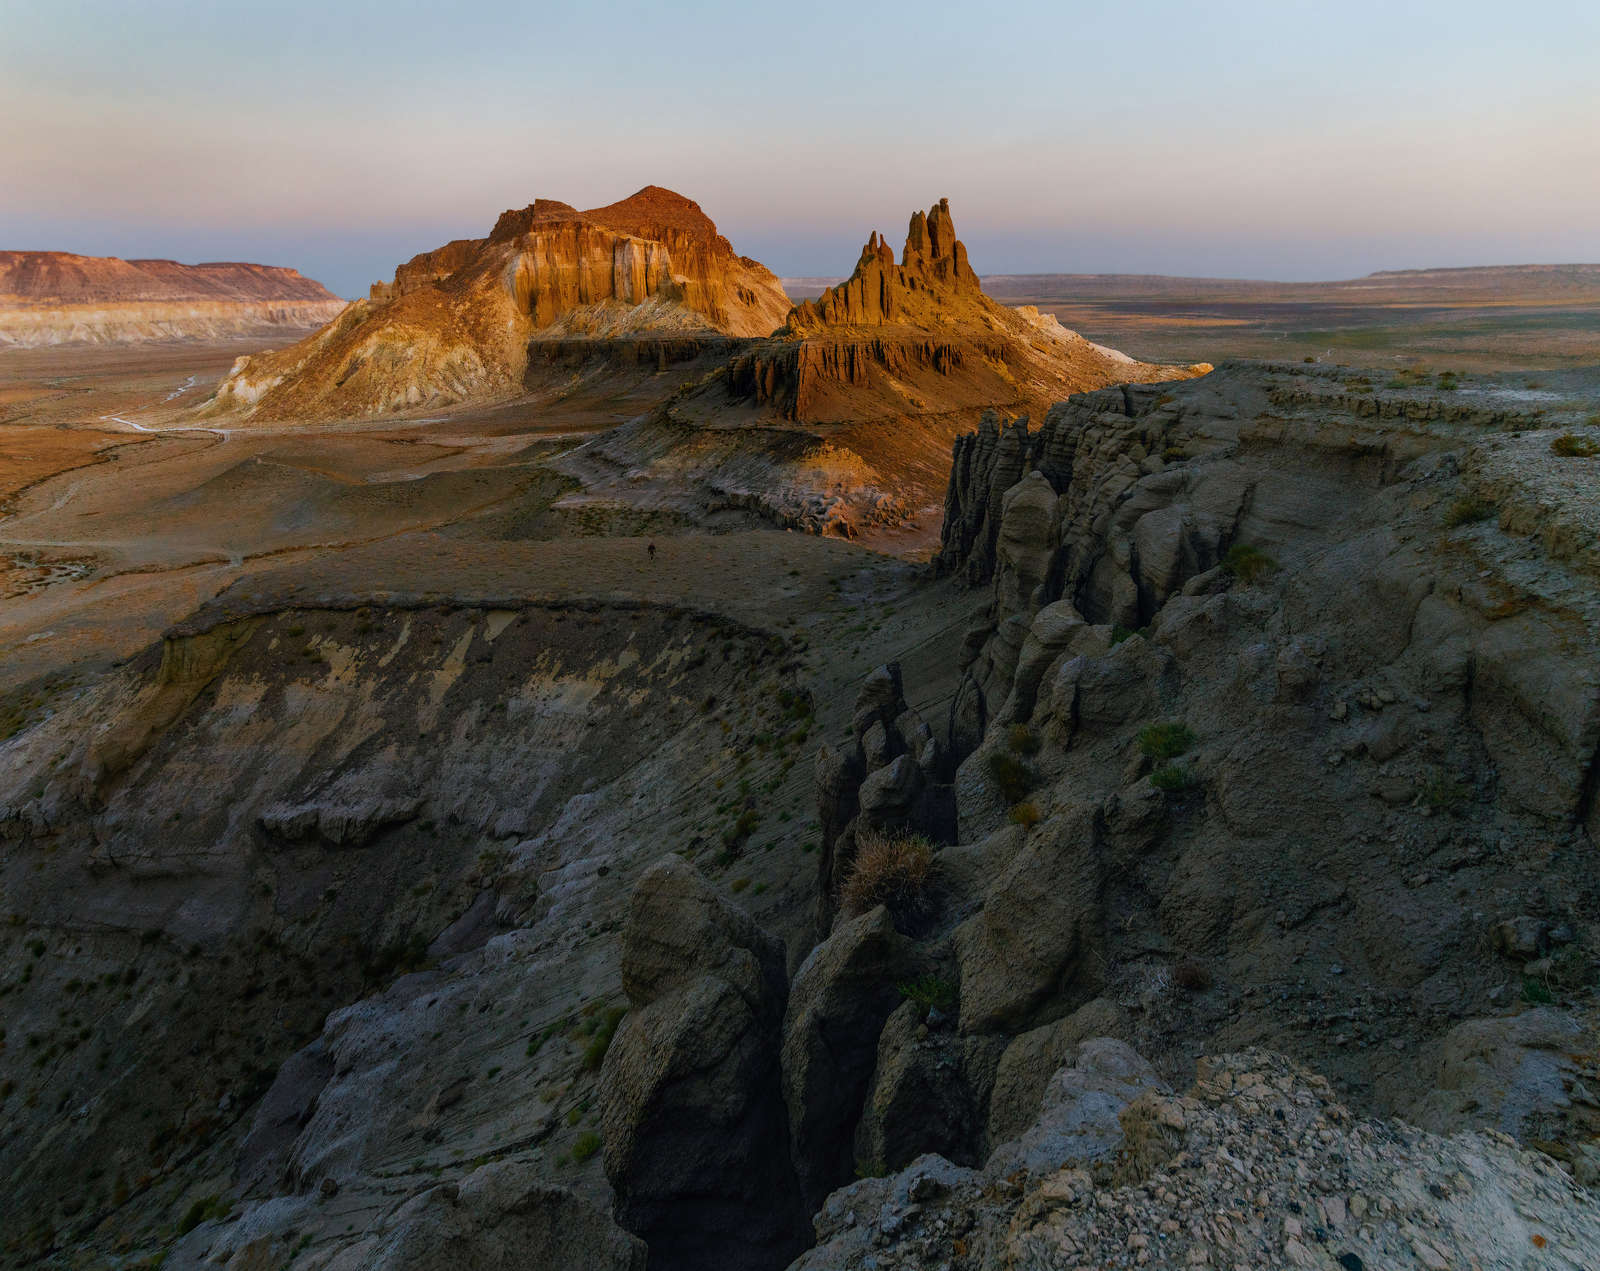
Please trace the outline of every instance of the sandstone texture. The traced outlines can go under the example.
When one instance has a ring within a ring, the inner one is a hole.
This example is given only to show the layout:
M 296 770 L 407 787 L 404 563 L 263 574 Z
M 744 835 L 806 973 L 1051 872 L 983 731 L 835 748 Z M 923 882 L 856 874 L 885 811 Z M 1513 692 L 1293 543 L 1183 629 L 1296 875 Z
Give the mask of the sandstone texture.
M 632 339 L 645 332 L 687 336 L 765 336 L 781 323 L 790 305 L 775 277 L 756 261 L 737 255 L 696 203 L 652 185 L 618 203 L 580 213 L 564 203 L 546 199 L 502 215 L 486 239 L 459 240 L 415 257 L 328 326 L 289 349 L 240 360 L 206 409 L 214 413 L 246 410 L 260 420 L 383 415 L 511 396 L 522 390 L 530 364 L 530 342 L 540 339 Z
M 294 269 L 235 262 L 186 265 L 173 261 L 87 257 L 69 253 L 0 251 L 0 348 L 85 343 L 123 343 L 150 340 L 239 337 L 273 330 L 318 327 L 343 310 L 344 302 Z

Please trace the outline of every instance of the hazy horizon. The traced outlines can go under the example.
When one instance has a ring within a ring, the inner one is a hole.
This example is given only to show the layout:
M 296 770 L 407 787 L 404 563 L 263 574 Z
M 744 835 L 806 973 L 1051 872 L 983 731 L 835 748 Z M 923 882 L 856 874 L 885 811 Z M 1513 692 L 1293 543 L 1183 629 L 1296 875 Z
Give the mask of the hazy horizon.
M 1534 0 L 1511 16 L 1492 4 L 1348 3 L 1332 22 L 1325 6 L 1223 0 L 1199 14 L 1175 0 L 1105 7 L 1024 3 L 978 18 L 955 6 L 921 5 L 914 14 L 826 2 L 778 15 L 711 0 L 666 11 L 620 3 L 529 10 L 496 3 L 448 16 L 418 4 L 236 3 L 225 10 L 168 1 L 131 10 L 96 2 L 45 4 L 1 0 L 0 109 L 25 124 L 0 135 L 0 169 L 11 175 L 0 215 L 0 248 L 290 265 L 351 297 L 419 251 L 487 232 L 499 211 L 548 196 L 582 207 L 610 203 L 654 182 L 696 199 L 739 250 L 787 277 L 843 275 L 873 228 L 899 244 L 909 212 L 945 195 L 980 273 L 1131 273 L 1294 281 L 1352 278 L 1381 270 L 1600 260 L 1600 141 L 1591 68 L 1600 62 L 1600 12 L 1576 2 Z

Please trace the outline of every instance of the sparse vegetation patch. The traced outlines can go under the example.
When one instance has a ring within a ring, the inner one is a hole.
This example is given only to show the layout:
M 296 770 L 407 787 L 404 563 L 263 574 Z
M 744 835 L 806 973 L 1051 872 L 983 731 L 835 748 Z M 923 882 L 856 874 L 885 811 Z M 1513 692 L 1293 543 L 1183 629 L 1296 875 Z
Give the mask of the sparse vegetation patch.
M 1260 549 L 1250 545 L 1235 544 L 1226 554 L 1222 563 L 1224 569 L 1241 582 L 1251 584 L 1261 580 L 1273 573 L 1278 567 L 1276 561 Z
M 931 844 L 919 835 L 868 831 L 858 836 L 856 857 L 842 887 L 841 902 L 847 913 L 862 914 L 882 903 L 897 915 L 915 915 L 926 910 L 931 898 L 933 855 Z
M 1570 433 L 1555 438 L 1550 445 L 1550 452 L 1560 457 L 1579 457 L 1586 458 L 1600 455 L 1600 442 Z
M 986 768 L 989 776 L 1008 803 L 1019 803 L 1036 784 L 1037 775 L 1029 764 L 1011 753 L 996 750 L 990 753 L 986 760 Z
M 1187 752 L 1195 742 L 1195 734 L 1185 723 L 1179 721 L 1154 723 L 1144 726 L 1140 731 L 1138 740 L 1141 753 L 1150 758 L 1160 760 L 1172 759 Z

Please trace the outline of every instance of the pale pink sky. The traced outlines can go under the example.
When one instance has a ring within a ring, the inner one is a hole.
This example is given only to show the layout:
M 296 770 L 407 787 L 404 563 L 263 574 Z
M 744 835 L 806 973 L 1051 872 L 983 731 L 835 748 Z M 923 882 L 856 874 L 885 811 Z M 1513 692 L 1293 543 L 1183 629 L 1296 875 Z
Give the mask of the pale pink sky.
M 543 196 L 594 206 L 656 182 L 697 198 L 739 248 L 786 274 L 844 273 L 871 228 L 899 239 L 908 212 L 946 194 L 980 271 L 1128 271 L 1296 278 L 1348 276 L 1386 267 L 1600 259 L 1600 5 L 1549 0 L 1308 4 L 1290 0 L 1132 0 L 1124 5 L 1020 2 L 978 18 L 969 5 L 820 3 L 770 8 L 713 0 L 680 4 L 479 4 L 466 13 L 416 3 L 112 3 L 0 0 L 1 247 L 285 262 L 351 295 L 416 251 L 487 230 L 500 210 Z

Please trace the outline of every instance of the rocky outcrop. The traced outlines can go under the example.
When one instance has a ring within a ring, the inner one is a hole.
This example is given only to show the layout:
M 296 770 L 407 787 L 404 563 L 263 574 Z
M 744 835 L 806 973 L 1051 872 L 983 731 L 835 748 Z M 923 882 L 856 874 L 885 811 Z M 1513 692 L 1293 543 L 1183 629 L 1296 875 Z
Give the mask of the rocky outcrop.
M 185 265 L 174 261 L 87 257 L 70 253 L 0 251 L 0 346 L 30 347 L 76 343 L 118 343 L 160 339 L 220 338 L 316 327 L 326 322 L 343 310 L 345 302 L 294 269 L 236 262 Z
M 502 214 L 487 238 L 455 241 L 399 266 L 392 283 L 377 286 L 342 319 L 290 349 L 240 360 L 208 406 L 212 411 L 247 409 L 260 418 L 367 416 L 508 395 L 522 389 L 533 340 L 624 337 L 645 332 L 679 335 L 765 336 L 781 323 L 789 302 L 776 278 L 759 263 L 737 255 L 696 203 L 653 185 L 616 204 L 583 212 L 549 199 Z
M 323 1264 L 331 1271 L 512 1271 L 529 1265 L 556 1271 L 646 1271 L 647 1249 L 643 1242 L 619 1229 L 598 1205 L 546 1180 L 524 1162 L 506 1161 L 483 1165 L 456 1182 L 438 1184 L 402 1202 L 365 1240 L 343 1250 Z M 267 1271 L 280 1266 L 285 1255 L 283 1239 L 257 1214 L 231 1224 L 205 1222 L 177 1247 L 164 1265 L 182 1269 L 225 1266 L 251 1271 Z
M 634 890 L 622 936 L 622 981 L 630 1006 L 605 1057 L 600 1100 L 606 1173 L 616 1191 L 616 1219 L 651 1245 L 651 1267 L 687 1269 L 714 1265 L 753 1271 L 782 1264 L 798 1248 L 801 1216 L 790 1158 L 778 1058 L 787 987 L 781 944 L 720 898 L 690 865 L 672 856 L 644 872 Z
M 1096 715 L 1087 694 L 1112 694 L 1102 727 L 1163 707 L 1176 684 L 1153 664 L 1131 668 L 1124 690 L 1105 678 L 1115 668 L 1092 657 L 1093 634 L 1073 631 L 1073 615 L 1099 630 L 1154 628 L 1160 657 L 1183 657 L 1210 634 L 1237 628 L 1237 600 L 1229 589 L 1274 578 L 1291 557 L 1342 546 L 1294 588 L 1293 623 L 1322 587 L 1353 587 L 1369 597 L 1330 616 L 1348 662 L 1404 660 L 1418 693 L 1457 695 L 1494 760 L 1507 798 L 1524 810 L 1583 820 L 1592 805 L 1585 778 L 1600 742 L 1600 665 L 1568 654 L 1562 631 L 1584 622 L 1579 589 L 1550 577 L 1563 599 L 1531 600 L 1546 584 L 1523 585 L 1526 601 L 1482 599 L 1480 586 L 1433 554 L 1438 521 L 1398 537 L 1382 491 L 1408 479 L 1413 489 L 1439 485 L 1458 471 L 1422 457 L 1461 445 L 1457 424 L 1436 422 L 1427 411 L 1410 428 L 1374 425 L 1364 417 L 1308 411 L 1282 418 L 1273 407 L 1274 379 L 1239 368 L 1187 386 L 1131 386 L 1077 396 L 1051 409 L 1038 432 L 992 419 L 957 442 L 937 568 L 994 588 L 988 630 L 978 632 L 951 730 L 960 754 L 973 746 L 976 723 L 1028 721 L 1037 712 L 1066 736 Z M 1282 637 L 1275 695 L 1305 698 L 1332 646 L 1291 645 Z
M 879 1036 L 871 1086 L 856 1133 L 855 1154 L 859 1173 L 871 1175 L 900 1169 L 930 1151 L 960 1163 L 977 1163 L 981 1149 L 983 1117 L 1002 1044 L 997 1038 L 965 1038 L 958 1035 L 922 1003 L 908 999 L 889 1018 Z
M 779 336 L 730 363 L 726 381 L 731 396 L 772 410 L 786 420 L 816 423 L 957 411 L 971 416 L 996 405 L 1038 410 L 1055 397 L 1115 382 L 1184 378 L 1198 369 L 1148 365 L 1090 343 L 1031 308 L 1011 309 L 987 298 L 955 232 L 947 199 L 941 199 L 931 210 L 912 214 L 899 263 L 886 239 L 872 232 L 849 279 L 792 309 Z
M 1003 1146 L 984 1170 L 965 1169 L 930 1154 L 888 1178 L 866 1179 L 834 1194 L 816 1219 L 818 1245 L 795 1263 L 792 1271 L 855 1271 L 884 1266 L 948 1266 L 980 1271 L 1025 1267 L 1202 1266 L 1447 1268 L 1523 1264 L 1530 1256 L 1553 1265 L 1581 1267 L 1600 1238 L 1600 1205 L 1545 1156 L 1518 1151 L 1512 1141 L 1494 1131 L 1440 1138 L 1395 1121 L 1358 1120 L 1335 1098 L 1328 1082 L 1269 1052 L 1254 1050 L 1203 1059 L 1189 1092 L 1176 1098 L 1149 1087 L 1143 1060 L 1108 1043 L 1111 1070 L 1074 1095 L 1067 1069 L 1056 1102 L 1017 1143 Z M 1078 1136 L 1059 1131 L 1066 1124 L 1097 1127 Z M 1059 1150 L 1029 1153 L 1048 1140 Z
M 1412 1117 L 1423 1127 L 1443 1134 L 1465 1128 L 1491 1127 L 1524 1142 L 1535 1142 L 1570 1162 L 1583 1157 L 1590 1171 L 1600 1163 L 1600 1061 L 1595 1057 L 1593 1027 L 1575 1014 L 1549 1005 L 1515 1015 L 1466 1021 L 1448 1032 L 1437 1046 L 1433 1088 L 1411 1110 Z
M 815 300 L 802 302 L 790 316 L 789 326 L 802 334 L 831 327 L 874 326 L 903 324 L 933 327 L 941 310 L 965 302 L 976 304 L 983 293 L 977 276 L 969 264 L 965 246 L 956 238 L 947 198 L 941 200 L 926 214 L 917 210 L 911 217 L 900 263 L 896 264 L 891 246 L 873 231 L 850 277 Z
M 1038 829 L 986 891 L 981 911 L 962 926 L 955 937 L 961 968 L 961 1029 L 966 1033 L 1022 1032 L 1041 1009 L 1075 992 L 1087 998 L 1099 987 L 1091 955 L 1099 935 L 1103 868 L 1100 825 L 1092 811 L 1056 818 Z
M 910 831 L 942 843 L 954 834 L 954 797 L 944 752 L 928 724 L 905 701 L 899 664 L 892 662 L 869 673 L 858 692 L 852 719 L 852 739 L 842 754 L 823 744 L 816 759 L 814 786 L 823 838 L 819 858 L 819 932 L 825 935 L 837 913 L 838 896 L 855 858 L 857 834 L 869 830 Z
M 1008 1177 L 1019 1171 L 1042 1178 L 1068 1165 L 1112 1164 L 1124 1143 L 1121 1118 L 1130 1104 L 1148 1091 L 1167 1096 L 1172 1093 L 1153 1067 L 1127 1044 L 1107 1036 L 1086 1039 L 1046 1083 L 1030 1126 L 1014 1141 L 1002 1143 L 986 1162 L 987 1170 Z
M 815 1211 L 829 1192 L 851 1179 L 854 1161 L 853 1138 L 873 1072 L 878 1038 L 886 1019 L 902 999 L 897 986 L 913 977 L 914 957 L 881 905 L 870 912 L 842 925 L 812 950 L 794 978 L 784 1027 L 782 1074 L 796 1172 L 807 1213 Z

